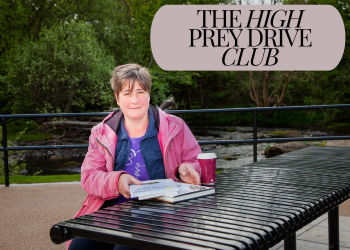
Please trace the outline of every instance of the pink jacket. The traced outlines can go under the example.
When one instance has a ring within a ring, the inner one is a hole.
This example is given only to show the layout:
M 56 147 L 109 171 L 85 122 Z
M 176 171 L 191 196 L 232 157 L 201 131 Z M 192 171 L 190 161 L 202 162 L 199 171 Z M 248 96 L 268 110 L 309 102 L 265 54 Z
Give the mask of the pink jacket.
M 120 174 L 125 171 L 113 171 L 115 156 L 115 152 L 117 141 L 117 134 L 105 123 L 114 113 L 110 113 L 101 123 L 92 128 L 90 137 L 88 150 L 81 168 L 81 186 L 89 193 L 87 197 L 84 201 L 81 209 L 74 217 L 82 216 L 97 211 L 103 204 L 105 200 L 115 199 L 120 196 L 118 188 L 118 181 Z M 189 164 L 200 174 L 201 174 L 197 156 L 201 151 L 200 147 L 190 130 L 183 120 L 175 116 L 167 114 L 159 109 L 159 128 L 158 139 L 163 156 L 166 176 L 178 182 L 182 181 L 176 178 L 176 174 L 180 164 L 185 163 Z M 71 241 L 67 241 L 66 248 L 68 249 Z

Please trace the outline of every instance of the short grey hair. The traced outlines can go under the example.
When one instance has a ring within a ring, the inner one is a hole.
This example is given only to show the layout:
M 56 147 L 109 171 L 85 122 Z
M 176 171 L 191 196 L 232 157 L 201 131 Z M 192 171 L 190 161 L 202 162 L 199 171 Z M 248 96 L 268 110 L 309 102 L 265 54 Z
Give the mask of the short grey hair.
M 151 76 L 148 70 L 149 69 L 147 69 L 136 64 L 124 64 L 126 65 L 121 65 L 115 68 L 115 69 L 112 74 L 112 78 L 110 80 L 112 89 L 116 94 L 118 98 L 119 93 L 123 88 L 124 83 L 128 82 L 131 90 L 133 90 L 135 83 L 136 79 L 140 85 L 144 90 L 150 94 L 152 82 L 151 80 Z

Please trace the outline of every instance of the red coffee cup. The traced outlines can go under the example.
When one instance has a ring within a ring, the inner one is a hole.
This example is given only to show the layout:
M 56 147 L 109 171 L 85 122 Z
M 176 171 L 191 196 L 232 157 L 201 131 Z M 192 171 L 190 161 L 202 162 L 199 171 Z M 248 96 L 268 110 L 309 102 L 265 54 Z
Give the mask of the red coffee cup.
M 202 153 L 197 156 L 198 161 L 200 166 L 201 172 L 201 183 L 206 185 L 215 184 L 215 179 L 216 163 L 216 159 L 217 157 L 215 153 Z

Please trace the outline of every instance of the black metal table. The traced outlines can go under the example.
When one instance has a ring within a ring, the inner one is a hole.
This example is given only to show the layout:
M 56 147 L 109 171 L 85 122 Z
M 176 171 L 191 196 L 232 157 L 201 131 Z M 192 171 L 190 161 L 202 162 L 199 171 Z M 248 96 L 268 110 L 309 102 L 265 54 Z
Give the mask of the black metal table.
M 94 213 L 56 224 L 51 228 L 50 235 L 53 242 L 58 244 L 75 237 L 82 237 L 144 249 L 267 249 L 284 240 L 285 249 L 296 249 L 296 231 L 327 212 L 329 216 L 329 249 L 339 249 L 339 210 L 338 206 L 350 197 L 350 148 L 318 147 L 311 147 L 245 166 L 228 170 L 217 175 L 216 194 L 174 204 L 155 201 L 151 200 L 141 201 L 136 200 L 100 210 Z

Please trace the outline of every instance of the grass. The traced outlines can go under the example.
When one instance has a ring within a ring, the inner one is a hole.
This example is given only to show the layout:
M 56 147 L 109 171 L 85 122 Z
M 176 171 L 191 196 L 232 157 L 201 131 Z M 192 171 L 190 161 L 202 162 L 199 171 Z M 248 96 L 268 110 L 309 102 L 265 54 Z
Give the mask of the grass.
M 80 181 L 80 175 L 78 174 L 76 175 L 56 175 L 36 176 L 25 176 L 21 175 L 17 176 L 10 176 L 10 184 L 13 183 L 19 184 L 34 183 L 43 183 L 62 182 L 67 182 Z M 3 176 L 1 177 L 0 178 L 0 184 L 5 184 L 5 177 Z
M 326 141 L 320 142 L 322 141 L 316 141 L 317 142 L 313 145 L 316 146 L 326 146 Z M 313 142 L 311 143 L 315 142 L 315 141 L 304 141 L 302 142 L 306 144 L 310 142 L 310 143 Z
M 225 171 L 222 169 L 218 169 L 220 170 L 216 170 L 215 174 L 218 174 Z
M 326 126 L 326 129 L 332 129 L 330 130 L 337 129 L 348 129 L 350 126 L 350 122 L 344 122 L 342 123 L 335 123 L 331 125 Z
M 35 134 L 33 133 L 27 132 L 23 134 L 17 141 L 31 141 L 40 140 L 51 137 L 51 136 L 55 134 L 52 133 L 48 134 L 43 133 L 39 133 Z M 8 134 L 8 139 L 10 140 L 14 140 L 17 135 L 18 134 L 12 133 L 14 134 Z

